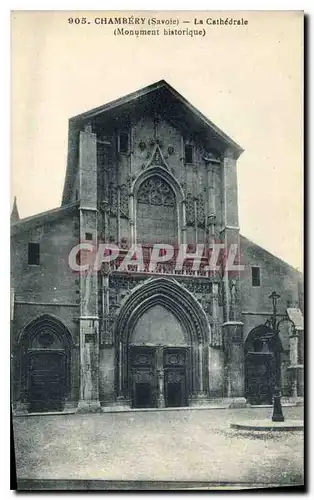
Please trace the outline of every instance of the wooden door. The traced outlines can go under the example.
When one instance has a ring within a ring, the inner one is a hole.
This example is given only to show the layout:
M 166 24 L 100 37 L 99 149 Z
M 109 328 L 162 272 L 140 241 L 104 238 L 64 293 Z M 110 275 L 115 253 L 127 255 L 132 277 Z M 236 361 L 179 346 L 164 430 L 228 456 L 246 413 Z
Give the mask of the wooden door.
M 180 407 L 187 406 L 186 387 L 186 375 L 185 370 L 174 369 L 172 370 L 166 370 L 165 375 L 165 403 L 166 407 Z
M 256 353 L 250 352 L 246 354 L 245 367 L 245 374 L 246 396 L 250 404 L 260 405 L 263 404 L 272 404 L 272 398 L 274 389 L 275 371 L 275 357 L 273 353 Z
M 65 357 L 64 353 L 58 352 L 52 352 L 43 351 L 41 352 L 34 352 L 29 354 L 29 411 L 61 411 L 64 405 L 65 389 Z
M 157 388 L 156 365 L 156 349 L 143 347 L 132 347 L 130 351 L 130 361 L 131 365 L 130 382 L 132 407 L 137 408 L 148 408 L 157 407 Z
M 179 407 L 188 406 L 188 391 L 187 382 L 188 358 L 186 349 L 174 348 L 168 348 L 164 350 L 165 396 L 165 403 L 166 407 Z

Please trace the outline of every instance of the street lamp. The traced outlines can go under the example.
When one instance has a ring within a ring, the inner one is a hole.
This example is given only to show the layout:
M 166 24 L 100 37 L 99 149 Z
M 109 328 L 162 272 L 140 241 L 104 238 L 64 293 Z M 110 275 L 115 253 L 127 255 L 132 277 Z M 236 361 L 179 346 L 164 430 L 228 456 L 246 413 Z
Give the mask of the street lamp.
M 274 393 L 273 398 L 273 410 L 272 421 L 277 422 L 282 422 L 285 420 L 283 415 L 281 403 L 281 392 L 280 388 L 281 378 L 281 357 L 279 337 L 279 324 L 281 321 L 277 323 L 277 301 L 281 296 L 274 290 L 269 297 L 272 301 L 273 308 L 273 312 L 270 323 L 272 332 L 272 337 L 275 342 L 273 344 L 277 346 L 275 354 L 276 358 L 275 381 Z

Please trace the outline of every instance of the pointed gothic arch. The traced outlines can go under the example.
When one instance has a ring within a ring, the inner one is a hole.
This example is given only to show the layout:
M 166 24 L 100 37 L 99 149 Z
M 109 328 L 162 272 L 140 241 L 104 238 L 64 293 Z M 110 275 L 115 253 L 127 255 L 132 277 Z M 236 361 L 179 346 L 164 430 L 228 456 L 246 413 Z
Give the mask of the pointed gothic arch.
M 210 337 L 210 327 L 205 312 L 199 303 L 187 289 L 172 278 L 152 278 L 134 289 L 121 308 L 115 327 L 116 375 L 116 392 L 118 397 L 128 398 L 129 390 L 129 351 L 133 330 L 139 319 L 145 312 L 156 305 L 160 305 L 172 313 L 181 325 L 187 337 L 187 341 L 190 352 L 190 386 L 192 398 L 199 393 L 208 392 L 208 364 L 207 349 Z
M 68 329 L 61 320 L 54 316 L 47 314 L 43 314 L 30 321 L 20 333 L 17 345 L 17 359 L 16 373 L 20 388 L 20 402 L 24 404 L 28 405 L 29 409 L 34 410 L 34 400 L 38 398 L 37 405 L 40 411 L 54 409 L 61 409 L 70 393 L 71 385 L 71 350 L 73 346 L 73 342 L 72 337 Z
M 131 212 L 134 218 L 132 228 L 132 243 L 137 243 L 137 219 L 138 197 L 139 191 L 142 185 L 151 178 L 160 179 L 164 184 L 169 186 L 170 190 L 174 193 L 175 198 L 176 222 L 176 235 L 177 244 L 184 243 L 185 237 L 183 229 L 185 225 L 185 207 L 184 202 L 185 198 L 184 193 L 179 183 L 173 175 L 165 166 L 159 165 L 150 165 L 135 179 L 131 187 Z
M 36 318 L 30 321 L 22 330 L 19 334 L 18 339 L 18 344 L 20 344 L 24 341 L 31 340 L 34 336 L 38 334 L 41 328 L 45 328 L 50 330 L 58 336 L 67 346 L 71 347 L 73 344 L 73 340 L 70 332 L 68 329 L 60 319 L 53 315 L 45 313 L 36 317 Z

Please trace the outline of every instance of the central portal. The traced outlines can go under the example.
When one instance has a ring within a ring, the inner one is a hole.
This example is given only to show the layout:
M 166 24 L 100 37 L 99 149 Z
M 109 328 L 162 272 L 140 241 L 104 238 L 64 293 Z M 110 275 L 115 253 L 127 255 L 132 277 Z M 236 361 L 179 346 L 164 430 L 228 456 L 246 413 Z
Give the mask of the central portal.
M 210 330 L 205 313 L 198 302 L 188 290 L 174 279 L 164 278 L 150 278 L 142 285 L 136 286 L 124 303 L 115 324 L 115 392 L 117 405 L 122 407 L 145 408 L 183 407 L 196 405 L 208 396 L 208 358 L 207 349 Z
M 131 390 L 130 398 L 133 408 L 181 407 L 188 406 L 188 390 L 189 348 L 166 347 L 162 346 L 155 347 L 137 346 L 131 346 L 129 352 L 130 380 L 129 386 Z

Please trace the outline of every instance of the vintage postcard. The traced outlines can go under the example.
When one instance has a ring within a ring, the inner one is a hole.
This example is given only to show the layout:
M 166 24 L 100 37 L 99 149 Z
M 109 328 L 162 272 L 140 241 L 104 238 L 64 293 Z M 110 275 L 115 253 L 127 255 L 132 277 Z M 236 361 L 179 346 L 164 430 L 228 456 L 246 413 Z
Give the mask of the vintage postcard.
M 11 304 L 11 404 L 18 490 L 178 490 L 271 488 L 304 486 L 303 426 L 304 312 L 303 285 L 303 50 L 304 14 L 300 11 L 129 11 L 11 11 L 12 123 Z

